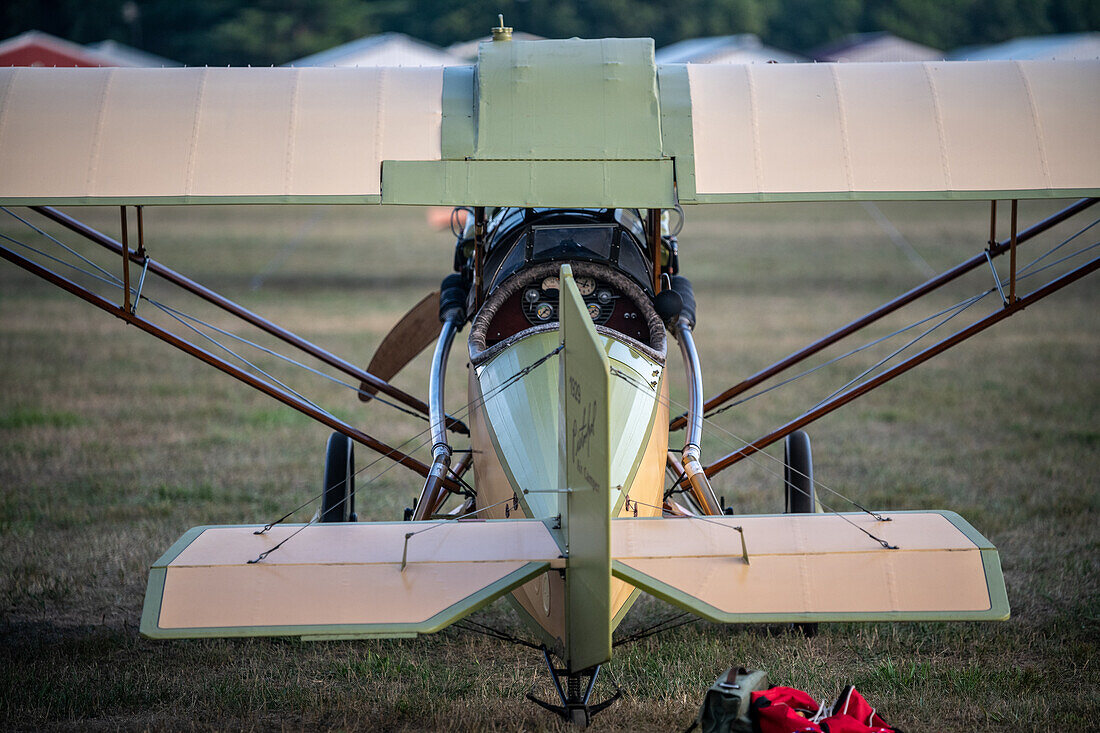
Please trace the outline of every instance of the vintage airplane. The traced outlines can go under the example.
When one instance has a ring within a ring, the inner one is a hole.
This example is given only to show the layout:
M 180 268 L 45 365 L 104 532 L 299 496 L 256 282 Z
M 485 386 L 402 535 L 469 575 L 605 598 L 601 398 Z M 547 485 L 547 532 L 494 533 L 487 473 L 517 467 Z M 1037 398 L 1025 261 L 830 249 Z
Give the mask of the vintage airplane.
M 25 206 L 119 255 L 121 303 L 103 297 L 5 245 L 1 256 L 331 427 L 319 512 L 308 524 L 195 527 L 152 566 L 140 631 L 152 638 L 293 635 L 316 639 L 398 637 L 435 632 L 506 595 L 536 635 L 561 700 L 541 704 L 580 724 L 611 701 L 591 702 L 596 675 L 612 653 L 612 633 L 642 591 L 717 623 L 1006 619 L 1010 611 L 996 548 L 953 512 L 822 511 L 803 426 L 1096 269 L 1096 258 L 1026 294 L 1017 293 L 1016 246 L 1089 207 L 1100 193 L 1100 62 L 656 66 L 651 39 L 512 41 L 502 23 L 473 66 L 446 68 L 7 69 L 0 71 L 0 204 Z M 972 258 L 706 402 L 692 331 L 696 309 L 689 281 L 678 275 L 678 245 L 666 214 L 689 203 L 980 198 L 1013 201 L 1011 234 Z M 318 203 L 447 205 L 469 212 L 457 230 L 454 274 L 398 324 L 367 370 L 340 359 L 154 261 L 145 246 L 141 206 L 201 203 Z M 1007 253 L 1010 276 L 995 278 L 1004 308 L 836 396 L 741 450 L 704 465 L 699 443 L 706 413 L 918 297 Z M 137 313 L 150 273 L 182 287 L 362 383 L 359 395 L 429 416 L 430 466 L 338 419 L 285 387 L 189 342 Z M 785 439 L 787 514 L 730 517 L 708 483 L 715 472 Z M 357 443 L 421 474 L 423 490 L 403 522 L 356 522 L 353 446 Z M 454 337 L 468 322 L 469 402 L 458 414 L 444 413 L 444 376 Z M 426 404 L 386 381 L 432 341 L 435 345 Z M 121 205 L 121 243 L 88 227 L 51 206 Z M 689 387 L 687 414 L 671 420 L 666 360 L 668 332 L 678 341 Z M 1086 197 L 1045 221 L 1018 232 L 1016 199 Z M 138 247 L 129 246 L 127 206 L 138 206 Z M 450 435 L 469 433 L 470 449 L 456 462 Z M 683 429 L 683 451 L 670 451 L 670 430 Z

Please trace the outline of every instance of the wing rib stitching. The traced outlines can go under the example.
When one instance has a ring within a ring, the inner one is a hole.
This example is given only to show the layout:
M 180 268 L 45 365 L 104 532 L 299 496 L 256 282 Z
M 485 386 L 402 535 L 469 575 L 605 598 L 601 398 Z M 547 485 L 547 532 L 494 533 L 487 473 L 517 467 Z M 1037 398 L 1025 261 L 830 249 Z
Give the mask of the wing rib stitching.
M 921 63 L 929 87 L 938 133 L 941 157 L 941 162 L 944 178 L 944 190 L 949 192 L 952 188 L 950 170 L 947 151 L 944 124 L 937 90 L 931 72 L 931 63 Z
M 1030 112 L 1035 130 L 1037 147 L 1044 178 L 1048 189 L 1053 189 L 1053 184 L 1049 169 L 1045 146 L 1043 131 L 1029 78 L 1024 71 L 1022 63 L 1017 60 L 1014 65 L 1022 80 L 1029 104 Z

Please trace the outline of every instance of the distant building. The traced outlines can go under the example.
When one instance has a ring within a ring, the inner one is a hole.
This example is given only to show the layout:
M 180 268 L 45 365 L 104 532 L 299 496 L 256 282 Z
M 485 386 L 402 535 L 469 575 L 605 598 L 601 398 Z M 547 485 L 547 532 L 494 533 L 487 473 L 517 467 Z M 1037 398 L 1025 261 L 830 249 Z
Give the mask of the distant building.
M 39 31 L 29 31 L 0 42 L 0 66 L 89 67 L 128 66 L 131 64 L 121 64 L 88 48 Z
M 0 42 L 0 67 L 21 66 L 65 67 L 159 67 L 163 66 L 178 67 L 179 63 L 109 40 L 83 46 L 40 31 L 29 31 Z
M 947 58 L 954 60 L 1087 60 L 1100 58 L 1100 33 L 1066 34 L 1019 38 L 995 45 L 962 47 L 951 52 Z
M 478 56 L 478 45 L 482 42 L 487 42 L 492 40 L 491 36 L 487 35 L 480 38 L 469 41 L 457 43 L 453 44 L 446 49 L 448 53 L 459 58 L 468 63 L 472 63 L 476 61 Z M 546 40 L 544 37 L 520 31 L 515 31 L 512 35 L 512 40 Z
M 181 67 L 181 63 L 143 51 L 139 49 L 111 40 L 106 40 L 95 43 L 88 44 L 84 47 L 100 56 L 113 61 L 115 66 L 143 67 Z
M 446 66 L 464 64 L 464 60 L 442 49 L 400 33 L 386 33 L 359 39 L 285 64 L 285 66 L 308 67 L 335 66 L 341 67 L 398 66 Z
M 767 63 L 773 62 L 784 63 L 804 61 L 803 57 L 764 45 L 755 34 L 740 34 L 736 35 L 690 39 L 671 44 L 656 51 L 656 63 L 687 63 L 732 64 Z
M 815 61 L 830 62 L 913 62 L 942 60 L 946 57 L 943 51 L 904 39 L 887 32 L 866 33 L 852 34 L 839 41 L 811 50 L 810 55 Z

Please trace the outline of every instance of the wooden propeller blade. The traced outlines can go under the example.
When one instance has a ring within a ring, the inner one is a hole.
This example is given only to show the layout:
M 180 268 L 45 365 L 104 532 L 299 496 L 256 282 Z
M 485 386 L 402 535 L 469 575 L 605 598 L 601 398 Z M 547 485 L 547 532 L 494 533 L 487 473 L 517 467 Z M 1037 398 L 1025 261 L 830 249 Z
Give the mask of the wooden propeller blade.
M 387 382 L 430 344 L 437 340 L 442 326 L 439 320 L 439 291 L 433 291 L 427 295 L 405 314 L 384 338 L 375 353 L 366 371 Z M 359 397 L 360 401 L 367 402 L 378 390 L 365 383 L 361 383 Z

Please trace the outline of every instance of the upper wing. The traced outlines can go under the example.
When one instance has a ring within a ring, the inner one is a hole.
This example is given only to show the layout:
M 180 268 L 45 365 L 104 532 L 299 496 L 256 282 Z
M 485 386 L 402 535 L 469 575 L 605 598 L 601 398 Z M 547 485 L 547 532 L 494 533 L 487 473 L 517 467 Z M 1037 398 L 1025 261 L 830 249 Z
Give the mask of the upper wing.
M 730 65 L 689 66 L 661 71 L 690 89 L 691 129 L 691 157 L 676 155 L 681 198 L 699 202 L 772 200 L 1006 198 L 1094 195 L 1100 185 L 1100 129 L 1094 121 L 1100 114 L 1100 62 L 981 62 Z
M 0 70 L 0 200 L 9 203 L 61 204 L 122 203 L 378 203 L 381 199 L 380 165 L 383 159 L 420 160 L 440 157 L 441 68 L 307 68 L 67 69 L 11 68 Z
M 1100 62 L 947 62 L 928 64 L 655 65 L 649 38 L 483 43 L 477 66 L 448 68 L 160 69 L 0 69 L 0 203 L 38 204 L 271 202 L 664 207 L 683 202 L 915 198 L 1018 198 L 1100 194 Z

